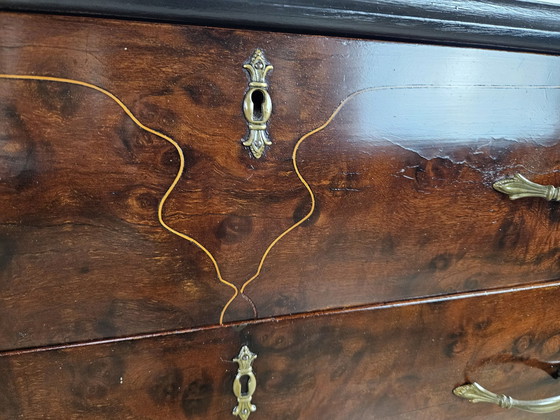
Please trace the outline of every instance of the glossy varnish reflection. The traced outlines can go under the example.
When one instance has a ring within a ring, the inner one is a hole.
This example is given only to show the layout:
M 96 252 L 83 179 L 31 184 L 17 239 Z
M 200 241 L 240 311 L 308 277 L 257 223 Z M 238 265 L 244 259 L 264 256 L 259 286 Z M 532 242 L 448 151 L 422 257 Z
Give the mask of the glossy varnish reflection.
M 534 200 L 512 203 L 490 187 L 495 180 L 518 171 L 542 184 L 560 184 L 557 141 L 559 90 L 537 88 L 560 85 L 560 64 L 556 57 L 488 51 L 124 22 L 5 14 L 1 18 L 1 73 L 58 76 L 91 82 L 116 94 L 144 123 L 175 138 L 184 150 L 187 167 L 163 214 L 172 227 L 201 241 L 216 257 L 225 278 L 239 287 L 253 275 L 268 244 L 309 212 L 310 196 L 294 173 L 291 158 L 297 139 L 326 121 L 340 102 L 353 92 L 373 86 L 444 85 L 448 88 L 389 89 L 361 94 L 345 106 L 330 125 L 301 144 L 297 164 L 316 195 L 318 205 L 310 219 L 272 248 L 261 275 L 245 290 L 260 317 L 549 280 L 559 277 L 558 205 Z M 215 324 L 232 291 L 218 283 L 214 267 L 200 249 L 162 229 L 157 219 L 157 206 L 178 169 L 178 155 L 169 144 L 139 130 L 109 99 L 79 87 L 44 82 L 0 80 L 2 138 L 0 304 L 2 347 L 8 349 Z M 275 106 L 269 129 L 274 144 L 263 158 L 255 161 L 239 143 L 247 132 L 240 105 L 248 82 L 241 66 L 256 47 L 262 47 L 274 68 L 268 87 Z M 226 315 L 226 321 L 255 317 L 251 302 L 238 297 Z

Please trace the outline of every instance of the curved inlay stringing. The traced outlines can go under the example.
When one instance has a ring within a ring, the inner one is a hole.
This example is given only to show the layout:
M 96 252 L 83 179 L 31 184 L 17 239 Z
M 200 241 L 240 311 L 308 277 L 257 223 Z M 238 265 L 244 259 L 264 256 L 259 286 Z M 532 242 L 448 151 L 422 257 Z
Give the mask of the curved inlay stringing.
M 297 153 L 302 143 L 308 138 L 326 128 L 346 104 L 359 95 L 370 92 L 386 90 L 421 89 L 455 89 L 462 88 L 501 89 L 560 89 L 560 86 L 552 85 L 451 85 L 416 84 L 389 86 L 378 86 L 363 89 L 352 93 L 342 100 L 323 124 L 301 136 L 294 146 L 292 153 L 292 162 L 296 175 L 307 191 L 310 199 L 310 208 L 306 215 L 278 235 L 268 246 L 261 257 L 255 273 L 238 288 L 232 283 L 223 279 L 218 262 L 211 252 L 201 243 L 187 234 L 178 231 L 169 226 L 163 218 L 163 208 L 168 198 L 173 191 L 180 179 L 185 166 L 185 156 L 179 144 L 170 137 L 141 123 L 130 110 L 117 96 L 105 89 L 90 83 L 73 79 L 45 76 L 4 74 L 0 74 L 0 79 L 39 81 L 70 84 L 85 87 L 99 92 L 113 100 L 138 127 L 170 143 L 176 150 L 180 159 L 180 164 L 176 175 L 173 181 L 162 197 L 158 205 L 158 222 L 168 231 L 190 242 L 199 248 L 208 256 L 214 267 L 218 280 L 234 290 L 233 294 L 224 306 L 220 314 L 219 322 L 223 325 L 223 319 L 228 308 L 237 296 L 244 293 L 247 287 L 260 275 L 266 259 L 274 246 L 285 236 L 312 216 L 316 207 L 316 199 L 311 187 L 302 175 L 297 163 Z

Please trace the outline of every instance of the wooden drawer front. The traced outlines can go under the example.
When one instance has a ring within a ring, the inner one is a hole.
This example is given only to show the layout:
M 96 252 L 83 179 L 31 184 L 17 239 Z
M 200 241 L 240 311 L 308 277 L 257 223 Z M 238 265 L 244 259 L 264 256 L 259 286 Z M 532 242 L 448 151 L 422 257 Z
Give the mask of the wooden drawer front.
M 121 99 L 141 122 L 174 138 L 184 151 L 187 167 L 164 207 L 163 218 L 171 227 L 198 240 L 215 257 L 225 279 L 240 289 L 255 272 L 268 245 L 310 210 L 310 195 L 296 175 L 290 158 L 298 139 L 327 120 L 340 102 L 359 89 L 388 86 L 392 89 L 365 92 L 352 98 L 324 130 L 306 139 L 298 149 L 297 162 L 317 201 L 311 218 L 285 236 L 270 250 L 260 275 L 244 290 L 255 306 L 238 295 L 223 319 L 230 321 L 512 285 L 560 277 L 559 205 L 531 199 L 513 203 L 490 187 L 495 180 L 518 171 L 543 184 L 560 184 L 557 140 L 560 90 L 530 87 L 560 84 L 559 57 L 457 48 L 53 16 L 2 14 L 0 18 L 0 74 L 60 76 L 101 86 Z M 199 247 L 165 230 L 157 219 L 158 204 L 177 174 L 180 158 L 170 142 L 139 129 L 111 98 L 90 88 L 60 82 L 0 79 L 0 318 L 0 349 L 16 348 L 216 324 L 234 289 L 218 281 L 213 263 Z M 274 68 L 267 78 L 274 109 L 268 130 L 273 143 L 261 159 L 252 158 L 240 141 L 248 132 L 241 105 L 249 81 L 241 65 L 260 47 Z
M 320 418 L 353 419 L 380 418 L 471 418 L 476 415 L 507 419 L 526 418 L 528 414 L 484 404 L 473 405 L 452 395 L 452 389 L 466 382 L 475 381 L 494 391 L 529 400 L 558 395 L 558 357 L 560 353 L 560 309 L 556 303 L 560 290 L 558 285 L 538 289 L 372 309 L 212 328 L 206 330 L 166 336 L 31 353 L 0 356 L 0 418 L 141 419 L 228 419 L 235 402 L 231 386 L 238 365 L 229 361 L 237 355 L 241 346 L 247 344 L 258 356 L 253 365 L 257 380 L 253 401 L 257 409 L 250 419 L 311 419 Z

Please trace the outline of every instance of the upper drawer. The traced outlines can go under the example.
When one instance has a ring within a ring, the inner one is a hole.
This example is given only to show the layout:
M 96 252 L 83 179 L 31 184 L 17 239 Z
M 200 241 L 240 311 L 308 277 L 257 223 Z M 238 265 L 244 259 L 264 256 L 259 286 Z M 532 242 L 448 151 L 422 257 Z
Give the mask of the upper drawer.
M 22 347 L 217 323 L 226 304 L 244 284 L 245 299 L 239 295 L 225 313 L 225 321 L 496 287 L 559 277 L 559 206 L 534 199 L 512 202 L 492 189 L 492 182 L 518 172 L 540 183 L 560 184 L 557 136 L 560 125 L 560 58 L 552 56 L 283 34 L 49 16 L 6 14 L 0 16 L 0 74 L 30 77 L 26 80 L 0 78 L 0 317 L 0 348 Z M 241 143 L 248 129 L 241 103 L 250 84 L 243 65 L 258 47 L 274 68 L 266 77 L 273 110 L 267 128 L 272 143 L 258 160 Z M 108 93 L 116 95 L 139 122 L 175 140 L 185 156 L 185 170 L 179 174 L 180 155 L 168 139 L 141 129 Z M 317 204 L 308 220 L 274 241 L 311 211 L 311 195 L 297 175 L 291 158 L 297 146 L 295 161 Z M 159 221 L 158 206 L 178 174 L 178 182 L 167 198 Z M 304 135 L 328 121 L 326 128 L 298 142 Z M 163 228 L 162 221 L 198 245 Z M 38 75 L 74 80 L 31 80 Z M 263 261 L 261 274 L 247 285 Z M 220 268 L 224 282 L 218 281 L 216 267 Z M 344 99 L 339 114 L 329 119 Z

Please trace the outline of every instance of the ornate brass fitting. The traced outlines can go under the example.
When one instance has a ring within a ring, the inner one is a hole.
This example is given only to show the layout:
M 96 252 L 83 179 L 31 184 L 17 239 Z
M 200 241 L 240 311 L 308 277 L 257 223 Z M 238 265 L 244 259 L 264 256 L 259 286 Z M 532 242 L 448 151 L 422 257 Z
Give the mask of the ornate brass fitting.
M 235 416 L 239 416 L 242 420 L 247 420 L 251 413 L 256 411 L 256 407 L 251 401 L 256 388 L 256 379 L 252 369 L 252 364 L 257 355 L 251 352 L 247 346 L 243 346 L 240 351 L 239 355 L 233 361 L 237 362 L 239 366 L 238 371 L 233 384 L 233 392 L 237 398 L 238 404 L 233 410 L 232 414 Z M 241 380 L 244 376 L 248 376 L 247 389 L 244 390 Z
M 500 192 L 509 195 L 510 199 L 514 200 L 527 197 L 536 197 L 543 198 L 549 201 L 560 201 L 560 188 L 557 188 L 551 185 L 543 185 L 532 182 L 520 174 L 516 174 L 511 178 L 509 178 L 498 181 L 493 184 L 493 188 Z
M 254 157 L 258 159 L 262 156 L 266 145 L 271 145 L 272 143 L 269 139 L 266 130 L 268 121 L 272 111 L 272 102 L 269 94 L 267 90 L 266 75 L 274 66 L 267 64 L 262 50 L 256 49 L 249 62 L 242 67 L 248 71 L 250 76 L 249 89 L 245 95 L 243 103 L 243 111 L 248 124 L 249 132 L 248 139 L 242 140 L 242 144 L 249 147 Z
M 477 383 L 473 383 L 460 386 L 454 389 L 453 392 L 456 396 L 463 398 L 473 403 L 478 403 L 482 402 L 495 404 L 506 409 L 514 408 L 528 412 L 539 413 L 549 413 L 560 409 L 560 396 L 557 396 L 539 400 L 526 401 L 522 400 L 517 400 L 509 396 L 501 394 L 496 394 L 486 389 Z

